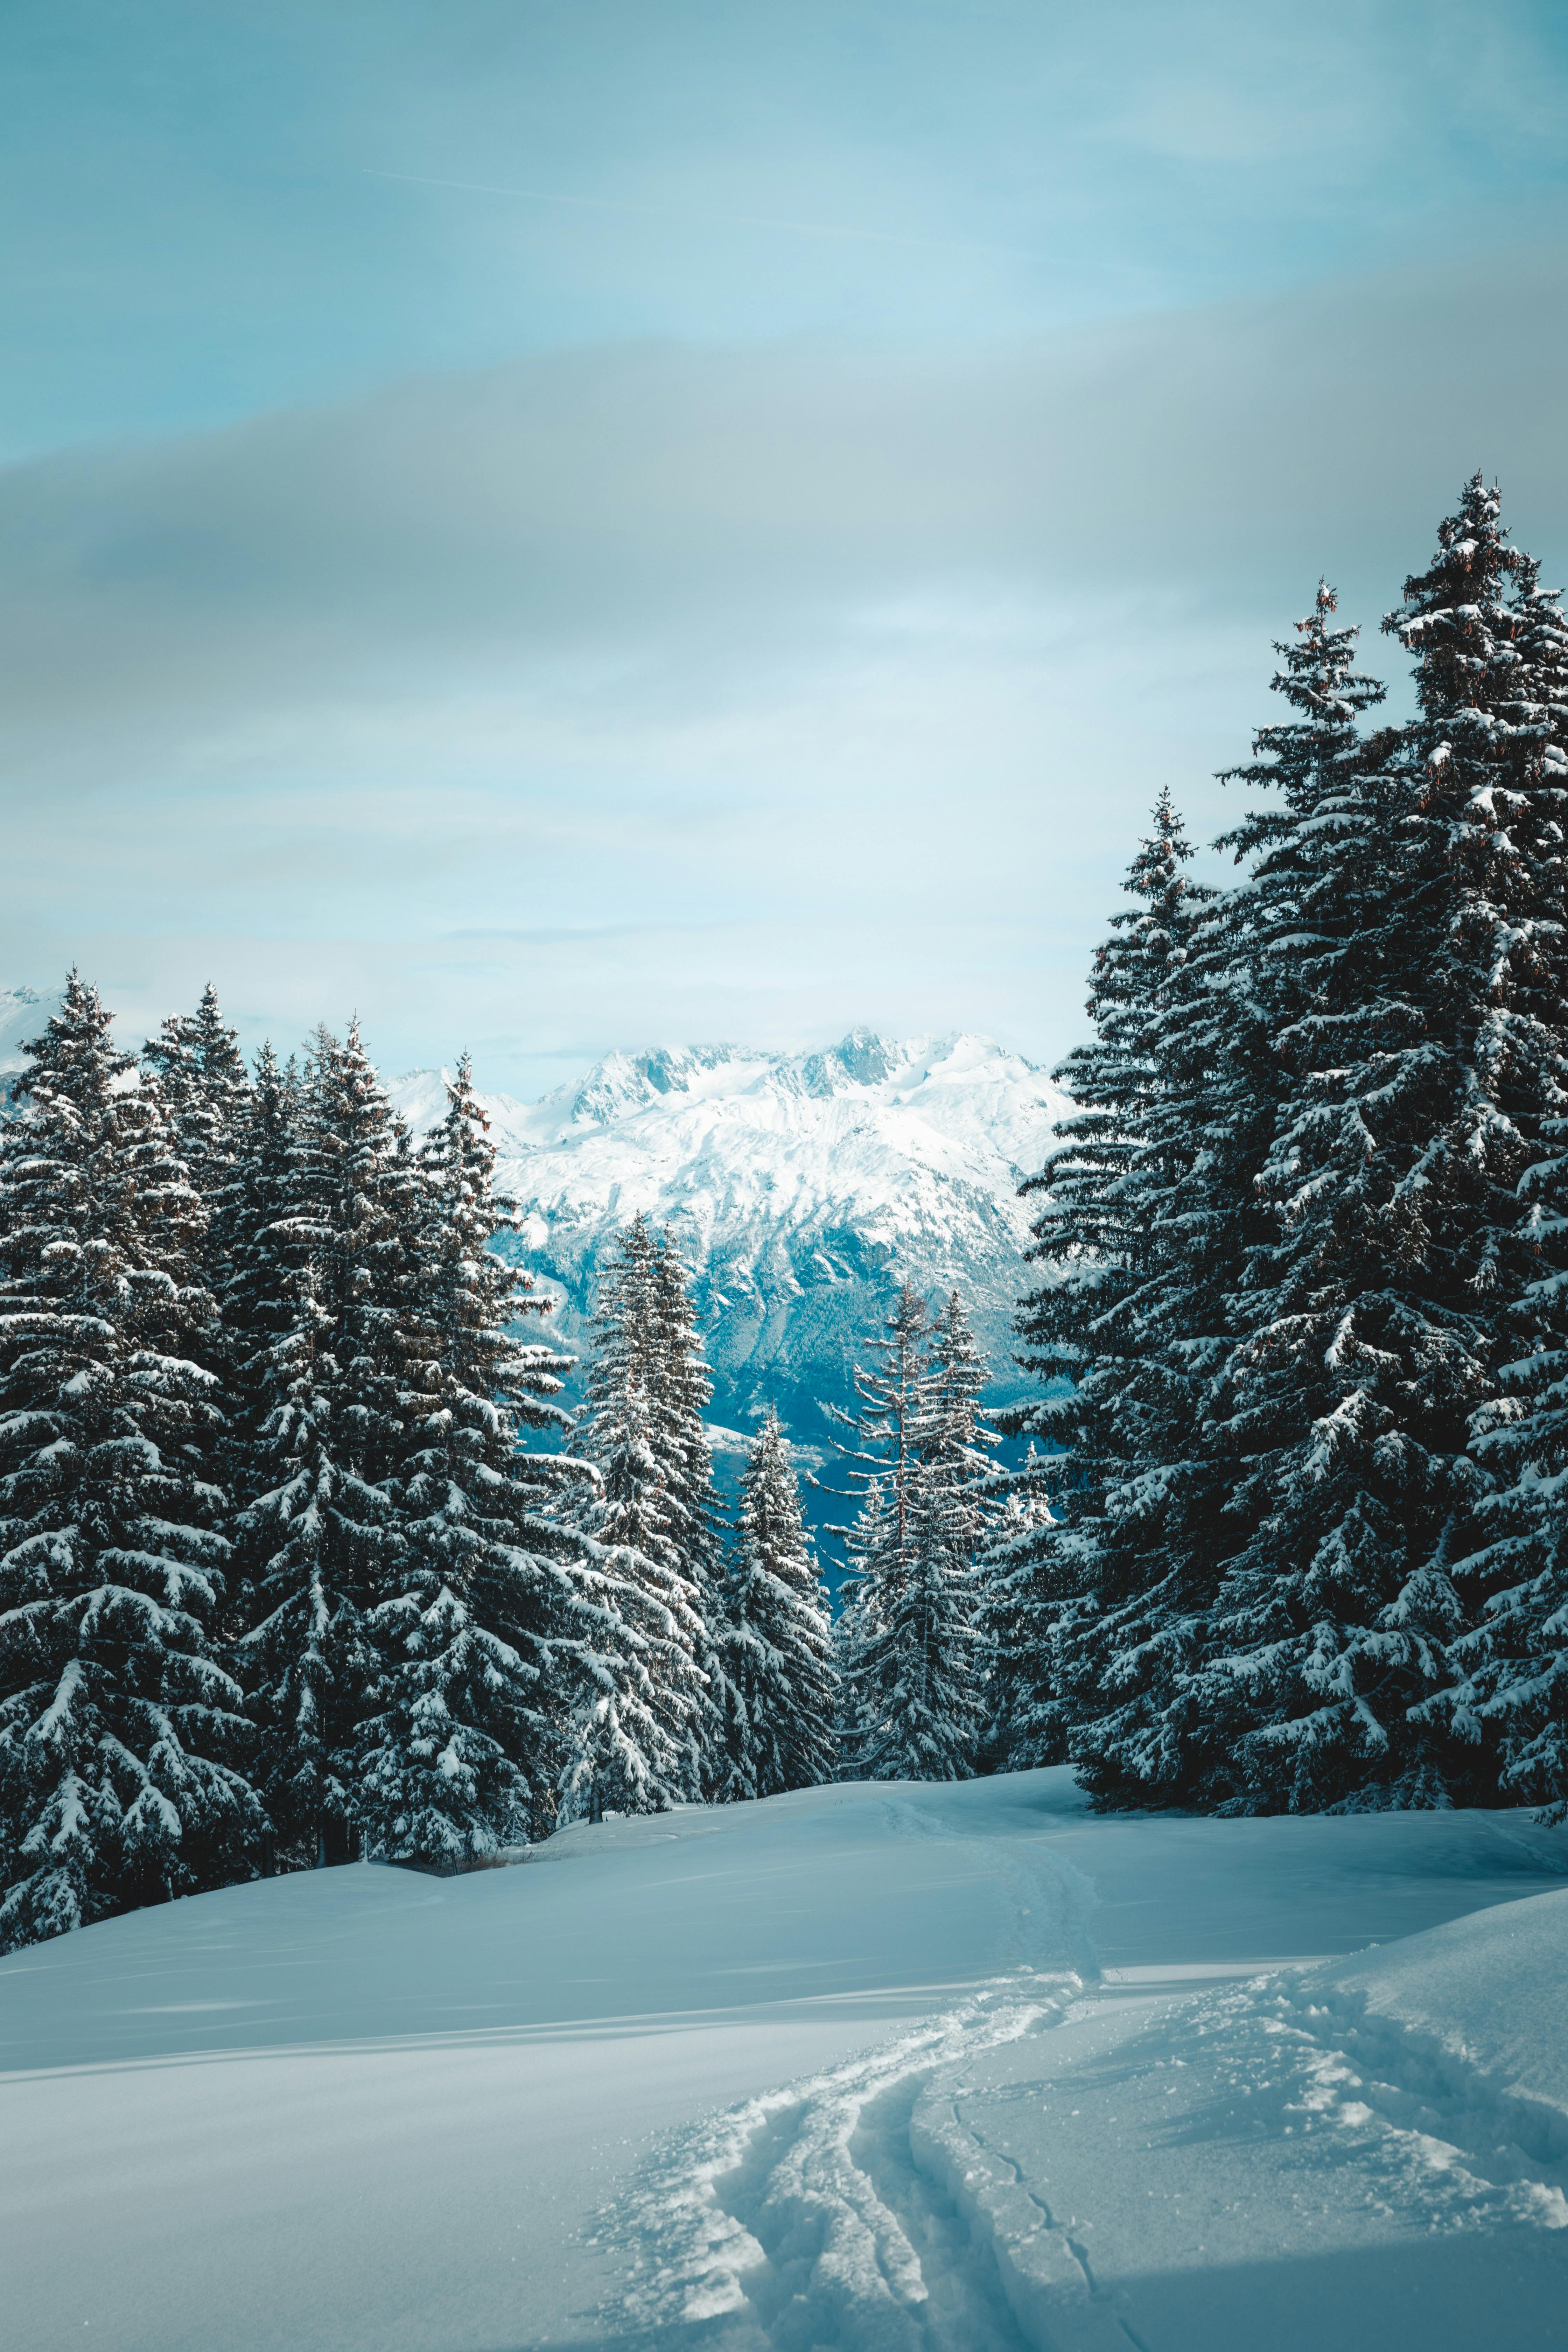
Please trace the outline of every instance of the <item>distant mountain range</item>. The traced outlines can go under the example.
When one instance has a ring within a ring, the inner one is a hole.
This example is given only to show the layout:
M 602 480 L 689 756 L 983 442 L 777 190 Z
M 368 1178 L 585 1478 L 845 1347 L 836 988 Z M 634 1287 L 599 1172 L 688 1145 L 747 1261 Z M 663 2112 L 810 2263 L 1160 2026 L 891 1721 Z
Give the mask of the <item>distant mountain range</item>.
M 832 1412 L 853 1406 L 853 1370 L 905 1276 L 930 1297 L 960 1288 L 993 1370 L 990 1402 L 1005 1404 L 1025 1392 L 1013 1360 L 1012 1314 L 1030 1275 L 1023 1258 L 1030 1213 L 1016 1187 L 1041 1166 L 1068 1100 L 1041 1070 L 983 1035 L 889 1039 L 859 1027 L 828 1050 L 794 1055 L 721 1044 L 612 1054 L 576 1081 L 531 1104 L 487 1094 L 502 1184 L 522 1213 L 522 1231 L 506 1245 L 557 1302 L 551 1334 L 577 1353 L 595 1299 L 599 1267 L 620 1229 L 639 1211 L 671 1232 L 692 1275 L 716 1390 L 711 1411 L 721 1469 L 733 1475 L 746 1433 L 772 1402 L 810 1465 L 842 1441 Z M 0 989 L 0 1085 L 24 1065 L 23 1046 L 55 1007 L 58 995 Z M 416 1132 L 438 1121 L 447 1102 L 440 1071 L 414 1071 L 389 1087 L 395 1108 Z
M 994 1402 L 1018 1394 L 1010 1321 L 1025 1282 L 1028 1213 L 1016 1187 L 1041 1165 L 1068 1100 L 1041 1071 L 984 1035 L 890 1040 L 859 1027 L 829 1050 L 795 1056 L 721 1044 L 612 1055 L 577 1081 L 531 1105 L 487 1097 L 503 1181 L 525 1218 L 515 1251 L 559 1301 L 556 1328 L 573 1345 L 593 1304 L 599 1265 L 621 1227 L 638 1211 L 670 1229 L 693 1276 L 715 1383 L 714 1421 L 743 1432 L 773 1402 L 794 1436 L 810 1447 L 834 1442 L 825 1409 L 850 1405 L 853 1367 L 905 1276 L 931 1296 L 959 1286 L 992 1365 Z M 418 1130 L 441 1117 L 446 1099 L 439 1072 L 413 1072 L 391 1088 L 399 1111 Z

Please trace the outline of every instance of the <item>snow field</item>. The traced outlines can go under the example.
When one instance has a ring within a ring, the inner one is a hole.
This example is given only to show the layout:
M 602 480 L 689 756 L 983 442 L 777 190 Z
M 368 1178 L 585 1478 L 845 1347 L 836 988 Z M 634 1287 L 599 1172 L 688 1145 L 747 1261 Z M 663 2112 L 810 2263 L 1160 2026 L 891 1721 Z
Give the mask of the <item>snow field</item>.
M 112 1921 L 0 1960 L 0 2305 L 7 2344 L 144 2352 L 1529 2352 L 1561 2342 L 1567 2299 L 1568 1892 L 1568 1841 L 1517 1815 L 1435 1814 L 1258 1821 L 1093 1818 L 1062 1770 L 946 1787 L 869 1783 L 568 1831 L 514 1867 L 446 1882 L 362 1865 L 241 1887 Z

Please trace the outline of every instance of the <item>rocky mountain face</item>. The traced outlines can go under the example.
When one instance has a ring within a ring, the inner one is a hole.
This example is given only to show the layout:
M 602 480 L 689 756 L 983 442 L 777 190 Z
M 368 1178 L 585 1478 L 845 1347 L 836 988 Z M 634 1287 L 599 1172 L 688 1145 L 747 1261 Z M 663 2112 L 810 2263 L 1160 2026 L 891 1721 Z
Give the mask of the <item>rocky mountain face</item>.
M 831 1411 L 851 1405 L 853 1368 L 906 1275 L 931 1296 L 959 1286 L 993 1366 L 993 1402 L 1019 1394 L 1010 1322 L 1022 1286 L 1029 1212 L 1016 1187 L 1040 1166 L 1067 1099 L 1041 1071 L 982 1035 L 889 1040 L 858 1028 L 830 1050 L 794 1056 L 723 1045 L 611 1055 L 580 1080 L 530 1106 L 489 1097 L 502 1181 L 525 1219 L 515 1250 L 558 1301 L 556 1330 L 570 1347 L 579 1340 L 595 1294 L 598 1265 L 620 1228 L 639 1211 L 670 1230 L 693 1275 L 715 1382 L 714 1422 L 745 1432 L 771 1402 L 808 1450 L 836 1442 Z M 393 1087 L 399 1110 L 419 1130 L 445 1108 L 439 1072 L 416 1072 Z

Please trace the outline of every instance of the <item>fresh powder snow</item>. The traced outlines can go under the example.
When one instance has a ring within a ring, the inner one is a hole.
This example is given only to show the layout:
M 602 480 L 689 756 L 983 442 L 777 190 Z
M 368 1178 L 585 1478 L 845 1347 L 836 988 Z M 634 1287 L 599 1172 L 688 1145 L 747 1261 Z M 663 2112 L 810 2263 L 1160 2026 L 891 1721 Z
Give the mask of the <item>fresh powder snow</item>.
M 447 1880 L 363 1864 L 259 1882 L 109 1920 L 0 1961 L 0 2230 L 11 2340 L 157 2352 L 500 2352 L 612 2346 L 836 2352 L 1215 2352 L 1514 2348 L 1559 2341 L 1568 2281 L 1567 1836 L 1521 1813 L 1447 1811 L 1258 1819 L 1094 1815 L 1059 1768 L 951 1785 L 842 1783 L 749 1803 L 573 1826 L 508 1866 Z

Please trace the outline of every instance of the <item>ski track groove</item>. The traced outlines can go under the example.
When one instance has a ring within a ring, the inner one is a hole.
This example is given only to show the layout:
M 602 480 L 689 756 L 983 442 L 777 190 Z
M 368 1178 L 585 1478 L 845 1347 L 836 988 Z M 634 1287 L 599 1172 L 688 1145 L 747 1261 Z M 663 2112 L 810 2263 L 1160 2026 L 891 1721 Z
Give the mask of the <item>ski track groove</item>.
M 1013 2158 L 959 2111 L 967 2062 L 1020 2038 L 1085 2017 L 1084 1982 L 1100 1977 L 1087 1927 L 1095 1890 L 1071 1865 L 986 1839 L 1017 1913 L 1016 1968 L 956 2005 L 824 2074 L 759 2095 L 681 2138 L 611 2218 L 634 2252 L 623 2316 L 645 2343 L 690 2352 L 1155 2352 L 1122 2312 L 1123 2294 L 1099 2280 L 1073 2216 L 1059 2221 Z M 1467 2057 L 1296 1963 L 1234 1985 L 1165 1997 L 1157 2006 L 1172 2050 L 1191 2044 L 1273 2091 L 1279 2128 L 1329 2132 L 1431 2227 L 1568 2226 L 1568 2138 L 1557 2114 L 1491 2080 Z M 883 1808 L 894 1834 L 944 1838 L 957 1832 L 889 1792 Z
M 984 1989 L 957 2008 L 826 2074 L 749 2101 L 673 2153 L 620 2213 L 638 2250 L 626 2314 L 638 2329 L 680 2333 L 729 2352 L 812 2352 L 828 2344 L 849 2352 L 1030 2352 L 1032 2339 L 1017 2322 L 985 2232 L 976 2231 L 942 2172 L 921 2162 L 910 2125 L 927 2086 L 978 2053 L 1058 2023 L 1082 1986 L 1066 1973 L 1047 1979 L 1026 1974 Z

